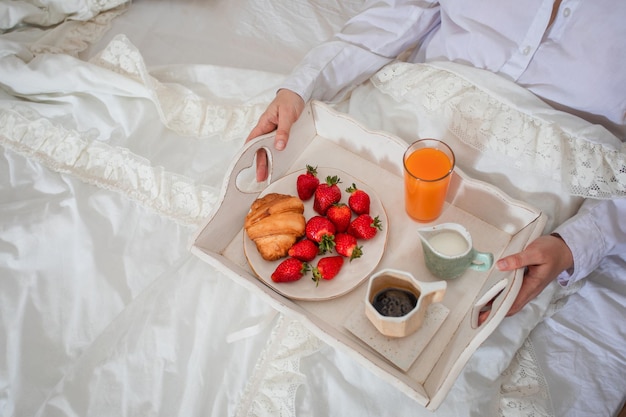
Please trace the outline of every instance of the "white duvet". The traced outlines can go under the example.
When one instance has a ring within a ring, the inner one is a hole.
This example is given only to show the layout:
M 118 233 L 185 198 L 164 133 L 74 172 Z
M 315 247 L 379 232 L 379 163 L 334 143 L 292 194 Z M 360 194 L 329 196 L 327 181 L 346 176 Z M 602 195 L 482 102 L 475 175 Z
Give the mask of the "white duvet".
M 0 165 L 0 416 L 171 416 L 353 416 L 412 415 L 419 416 L 552 415 L 549 389 L 526 335 L 553 305 L 556 288 L 550 288 L 521 313 L 504 321 L 467 364 L 442 406 L 433 414 L 360 366 L 348 354 L 324 344 L 299 322 L 275 312 L 262 301 L 189 253 L 190 238 L 216 204 L 228 165 L 283 77 L 310 47 L 329 36 L 361 6 L 361 1 L 167 1 L 106 2 L 77 0 L 72 2 L 13 1 L 0 3 Z M 376 108 L 394 102 L 392 81 L 382 75 L 336 106 L 374 128 L 387 129 L 417 123 L 424 132 L 439 128 L 407 117 L 408 99 L 381 117 Z M 555 207 L 574 211 L 580 200 L 559 191 L 543 202 L 543 209 L 562 214 Z M 456 79 L 464 78 L 450 67 L 421 68 Z M 400 128 L 393 132 L 411 140 L 409 133 Z M 517 188 L 509 190 L 515 197 L 524 197 Z

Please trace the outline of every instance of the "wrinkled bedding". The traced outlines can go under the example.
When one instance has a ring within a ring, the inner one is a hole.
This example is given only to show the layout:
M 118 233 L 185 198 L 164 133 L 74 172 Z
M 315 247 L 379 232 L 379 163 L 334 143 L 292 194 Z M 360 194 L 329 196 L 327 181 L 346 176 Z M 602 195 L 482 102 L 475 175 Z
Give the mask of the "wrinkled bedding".
M 504 320 L 468 362 L 443 404 L 433 414 L 361 366 L 345 352 L 323 343 L 299 321 L 277 312 L 259 298 L 188 252 L 194 233 L 218 203 L 226 169 L 279 84 L 309 48 L 327 38 L 364 4 L 361 0 L 270 1 L 84 1 L 16 1 L 0 3 L 0 202 L 0 416 L 135 416 L 139 415 L 284 416 L 385 415 L 392 406 L 395 415 L 438 416 L 553 416 L 550 395 L 568 395 L 569 385 L 550 386 L 535 352 L 549 348 L 528 337 L 535 325 L 570 302 L 580 289 L 550 287 L 520 313 Z M 406 93 L 412 77 L 439 77 L 489 90 L 490 81 L 447 65 L 404 68 L 399 62 L 334 106 L 374 129 L 385 129 L 409 141 L 418 133 L 458 138 L 444 129 L 450 115 L 433 107 L 417 114 L 426 92 Z M 493 181 L 514 197 L 528 200 L 549 214 L 551 228 L 576 210 L 582 200 L 539 175 L 511 185 L 520 172 L 504 172 L 470 144 L 460 141 L 456 145 L 467 150 L 463 168 L 473 177 Z M 525 97 L 516 87 L 503 84 L 482 103 L 487 109 L 496 106 L 513 118 L 542 106 L 532 101 L 515 108 L 498 97 Z M 579 131 L 580 121 L 547 112 L 538 117 L 548 123 L 557 120 L 567 132 Z M 591 400 L 601 397 L 602 380 L 589 384 Z M 613 401 L 606 410 L 617 410 L 621 403 Z M 616 264 L 609 277 L 626 266 Z M 575 322 L 559 323 L 575 331 Z M 608 346 L 604 352 L 619 355 Z

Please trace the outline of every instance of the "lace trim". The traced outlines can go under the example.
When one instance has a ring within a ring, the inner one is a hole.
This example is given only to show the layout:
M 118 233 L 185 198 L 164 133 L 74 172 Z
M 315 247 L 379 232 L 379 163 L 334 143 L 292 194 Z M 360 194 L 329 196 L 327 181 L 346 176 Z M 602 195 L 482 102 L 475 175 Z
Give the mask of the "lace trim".
M 313 335 L 297 320 L 288 320 L 280 314 L 278 322 L 268 342 L 257 363 L 254 373 L 248 382 L 237 408 L 235 417 L 260 417 L 295 416 L 295 401 L 297 388 L 306 381 L 306 376 L 299 372 L 300 359 L 313 353 L 320 349 L 321 341 Z
M 115 0 L 113 1 L 94 1 L 95 5 L 91 6 L 90 20 L 67 20 L 61 24 L 46 31 L 44 35 L 32 44 L 29 49 L 34 55 L 50 53 L 51 54 L 65 54 L 76 56 L 91 44 L 101 39 L 104 34 L 110 29 L 111 23 L 116 17 L 124 13 L 130 5 L 130 1 L 124 6 L 125 1 Z
M 96 140 L 91 140 L 88 134 L 70 130 L 55 124 L 26 108 L 16 107 L 12 109 L 0 109 L 0 144 L 33 159 L 58 172 L 71 174 L 83 181 L 107 189 L 120 192 L 166 216 L 184 224 L 198 225 L 206 218 L 217 201 L 219 191 L 211 187 L 195 185 L 191 179 L 151 165 L 149 161 L 131 152 L 127 148 L 111 146 Z
M 183 135 L 197 137 L 207 137 L 219 134 L 225 141 L 245 137 L 265 109 L 268 103 L 260 103 L 253 105 L 228 106 L 215 104 L 206 100 L 180 85 L 174 84 L 163 84 L 150 75 L 139 51 L 124 35 L 117 35 L 102 52 L 91 60 L 92 63 L 138 81 L 148 88 L 162 120 L 165 126 Z
M 465 143 L 481 151 L 490 150 L 509 158 L 516 167 L 531 172 L 543 172 L 562 183 L 569 193 L 576 196 L 599 198 L 626 197 L 626 143 L 615 149 L 596 143 L 583 135 L 567 131 L 560 126 L 514 108 L 473 84 L 461 76 L 442 68 L 427 64 L 412 64 L 399 62 L 388 65 L 372 77 L 371 81 L 377 89 L 399 101 L 406 101 L 419 105 L 427 111 L 445 117 L 449 130 Z
M 516 354 L 508 368 L 501 374 L 505 379 L 501 386 L 499 414 L 501 417 L 512 415 L 528 417 L 554 417 L 548 388 L 547 383 L 537 363 L 533 345 L 528 337 Z

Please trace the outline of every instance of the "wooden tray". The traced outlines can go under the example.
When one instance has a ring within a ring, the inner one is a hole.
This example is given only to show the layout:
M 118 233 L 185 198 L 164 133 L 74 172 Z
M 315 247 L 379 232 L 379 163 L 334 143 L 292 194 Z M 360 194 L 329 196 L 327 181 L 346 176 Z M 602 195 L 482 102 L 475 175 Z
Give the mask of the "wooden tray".
M 196 234 L 190 248 L 193 253 L 245 287 L 258 294 L 279 311 L 297 317 L 316 335 L 330 345 L 346 350 L 355 359 L 427 408 L 433 410 L 440 405 L 470 356 L 503 319 L 519 290 L 523 274 L 522 270 L 505 273 L 493 268 L 488 272 L 469 271 L 457 280 L 450 281 L 442 303 L 449 312 L 428 343 L 408 369 L 404 372 L 352 333 L 346 326 L 354 310 L 362 308 L 367 279 L 348 293 L 335 298 L 320 301 L 292 300 L 274 291 L 255 276 L 247 262 L 243 248 L 243 223 L 250 206 L 265 186 L 295 171 L 302 171 L 306 165 L 334 167 L 348 173 L 374 189 L 384 206 L 388 219 L 388 233 L 385 251 L 375 271 L 385 268 L 394 268 L 412 272 L 419 280 L 436 281 L 424 266 L 421 246 L 415 230 L 425 225 L 414 222 L 405 213 L 403 203 L 402 155 L 409 144 L 398 138 L 381 132 L 367 131 L 355 121 L 319 102 L 311 102 L 292 129 L 289 146 L 279 153 L 273 149 L 274 134 L 269 134 L 247 144 L 234 158 L 224 182 L 219 204 Z M 519 251 L 540 234 L 546 221 L 545 215 L 535 208 L 510 198 L 500 190 L 486 183 L 468 178 L 460 169 L 455 169 L 444 213 L 435 223 L 456 222 L 463 224 L 471 233 L 475 245 L 480 251 L 491 251 L 496 259 Z M 255 152 L 264 147 L 270 156 L 271 174 L 266 184 L 256 184 L 253 178 Z M 478 313 L 489 304 L 491 309 L 488 319 L 478 327 Z

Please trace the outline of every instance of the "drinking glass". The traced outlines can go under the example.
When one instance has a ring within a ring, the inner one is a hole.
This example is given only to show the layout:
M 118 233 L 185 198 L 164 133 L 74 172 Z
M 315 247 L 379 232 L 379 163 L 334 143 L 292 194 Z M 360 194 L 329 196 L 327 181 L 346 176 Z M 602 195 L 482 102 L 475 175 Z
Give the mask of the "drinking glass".
M 419 222 L 430 222 L 436 220 L 442 213 L 450 180 L 455 164 L 455 157 L 451 148 L 442 141 L 435 139 L 421 139 L 410 145 L 404 155 L 405 209 L 410 217 Z

